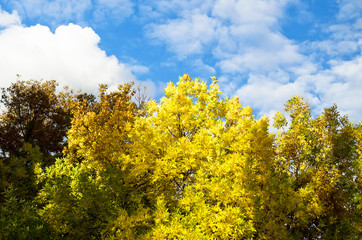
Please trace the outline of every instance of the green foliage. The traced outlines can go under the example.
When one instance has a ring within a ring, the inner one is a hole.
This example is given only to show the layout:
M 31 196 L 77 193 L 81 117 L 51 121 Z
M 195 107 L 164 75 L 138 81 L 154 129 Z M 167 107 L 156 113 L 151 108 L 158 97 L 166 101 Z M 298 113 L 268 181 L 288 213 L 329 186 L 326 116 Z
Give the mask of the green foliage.
M 109 237 L 114 235 L 123 236 L 121 231 L 131 231 L 124 236 L 138 235 L 142 233 L 144 227 L 144 223 L 137 220 L 138 214 L 144 214 L 139 198 L 139 194 L 132 189 L 126 188 L 122 180 L 122 174 L 118 169 L 110 167 L 98 174 L 92 169 L 86 167 L 79 163 L 70 164 L 64 159 L 58 159 L 55 164 L 39 175 L 39 180 L 45 182 L 43 189 L 40 192 L 38 197 L 43 206 L 40 212 L 43 219 L 50 225 L 51 231 L 55 234 L 55 238 L 76 239 L 83 239 Z
M 49 235 L 47 224 L 43 220 L 38 214 L 37 209 L 37 203 L 34 201 L 26 201 L 18 198 L 17 195 L 19 195 L 16 188 L 11 185 L 4 191 L 4 196 L 5 200 L 4 203 L 0 204 L 0 233 L 1 239 L 47 239 Z
M 40 151 L 38 147 L 32 147 L 29 143 L 25 143 L 21 150 L 19 152 L 18 156 L 12 156 L 8 158 L 0 158 L 0 203 L 4 201 L 4 197 L 3 193 L 8 187 L 12 186 L 17 189 L 16 193 L 18 198 L 26 200 L 30 200 L 35 197 L 39 188 L 36 183 L 36 170 L 42 163 L 43 159 L 43 155 Z

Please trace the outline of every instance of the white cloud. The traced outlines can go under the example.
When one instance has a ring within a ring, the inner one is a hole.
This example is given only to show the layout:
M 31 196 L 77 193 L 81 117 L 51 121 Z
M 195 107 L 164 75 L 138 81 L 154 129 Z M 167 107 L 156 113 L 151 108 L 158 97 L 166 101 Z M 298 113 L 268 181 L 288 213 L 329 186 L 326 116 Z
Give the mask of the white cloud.
M 58 27 L 53 34 L 48 27 L 40 25 L 30 27 L 18 26 L 12 26 L 0 32 L 0 66 L 3 66 L 0 72 L 1 87 L 9 86 L 11 81 L 16 80 L 16 74 L 20 74 L 24 80 L 33 79 L 55 79 L 62 85 L 67 85 L 75 89 L 81 89 L 90 92 L 96 92 L 99 83 L 105 83 L 110 85 L 111 87 L 123 82 L 136 81 L 135 77 L 132 73 L 133 70 L 142 71 L 148 71 L 140 66 L 133 67 L 120 63 L 115 56 L 107 56 L 105 52 L 97 46 L 101 38 L 89 27 L 83 28 L 77 25 L 69 24 L 70 25 Z M 152 87 L 150 81 L 146 84 Z M 151 96 L 154 93 L 149 92 Z
M 278 21 L 283 15 L 285 8 L 290 1 L 256 1 L 246 0 L 240 1 L 228 0 L 226 1 L 217 1 L 214 7 L 213 12 L 214 16 L 220 20 L 223 26 L 219 33 L 218 44 L 213 53 L 216 58 L 219 59 L 219 65 L 222 72 L 235 73 L 248 73 L 251 71 L 261 73 L 265 73 L 283 68 L 288 71 L 292 71 L 302 65 L 308 65 L 309 60 L 299 52 L 298 46 L 279 32 Z M 312 71 L 314 69 L 306 66 L 302 68 Z
M 315 83 L 319 85 L 317 88 L 321 96 L 321 100 L 329 106 L 336 103 L 343 114 L 348 114 L 352 120 L 357 121 L 362 119 L 362 107 L 361 103 L 362 89 L 362 56 L 360 55 L 349 61 L 338 61 L 334 62 L 332 68 L 323 72 L 322 72 L 315 76 Z
M 180 1 L 176 3 L 178 10 L 170 19 L 163 22 L 151 25 L 149 36 L 166 44 L 171 52 L 175 53 L 179 58 L 191 60 L 200 59 L 200 54 L 206 53 L 211 54 L 215 65 L 210 67 L 222 75 L 221 85 L 226 93 L 230 95 L 238 95 L 243 105 L 250 105 L 259 112 L 259 116 L 265 114 L 269 115 L 276 110 L 280 110 L 286 101 L 297 94 L 306 98 L 313 107 L 314 113 L 319 113 L 325 108 L 337 103 L 342 113 L 348 113 L 353 120 L 362 119 L 362 108 L 360 98 L 362 94 L 362 57 L 360 53 L 362 44 L 362 8 L 361 1 L 355 0 L 342 0 L 338 1 L 340 8 L 335 25 L 323 25 L 322 33 L 328 37 L 318 41 L 300 43 L 291 40 L 282 34 L 280 20 L 284 18 L 286 8 L 292 3 L 300 4 L 299 0 L 218 0 L 209 2 L 198 10 L 182 5 L 187 1 Z M 163 15 L 174 8 L 162 1 L 154 10 L 160 9 L 159 14 Z M 200 16 L 208 21 L 196 20 L 194 16 Z M 200 64 L 204 60 L 201 56 Z
M 42 0 L 10 0 L 9 3 L 21 14 L 30 18 L 37 18 L 50 19 L 52 22 L 59 23 L 71 21 L 81 21 L 85 12 L 91 7 L 91 0 L 56 0 L 52 1 Z
M 362 14 L 362 2 L 359 0 L 339 0 L 336 2 L 338 2 L 340 6 L 340 10 L 338 16 L 341 19 L 345 19 L 360 18 Z
M 307 49 L 311 49 L 313 51 L 320 51 L 330 57 L 337 58 L 343 55 L 347 55 L 359 53 L 362 49 L 361 50 L 362 34 L 362 1 L 354 0 L 339 0 L 338 3 L 340 8 L 337 16 L 338 20 L 337 23 L 327 26 L 323 26 L 322 33 L 329 35 L 324 40 L 308 42 L 305 46 Z
M 331 56 L 337 56 L 343 54 L 347 54 L 352 53 L 357 51 L 360 45 L 358 42 L 349 40 L 335 41 L 333 41 L 329 39 L 317 42 L 312 42 L 309 47 L 322 51 Z
M 178 18 L 169 20 L 164 23 L 149 25 L 148 29 L 150 37 L 165 43 L 170 51 L 175 53 L 180 60 L 209 51 L 217 61 L 217 65 L 223 73 L 246 73 L 250 71 L 259 71 L 268 72 L 283 67 L 288 67 L 291 72 L 299 65 L 309 65 L 303 68 L 313 70 L 310 66 L 306 57 L 299 53 L 298 47 L 295 44 L 280 33 L 277 25 L 278 19 L 283 16 L 284 9 L 290 1 L 286 0 L 275 0 L 269 1 L 255 0 L 243 0 L 239 1 L 231 0 L 221 0 L 219 1 L 208 1 L 208 7 L 198 11 L 194 10 L 187 14 L 189 7 L 179 9 L 180 14 Z M 179 5 L 181 6 L 186 1 L 180 1 Z M 200 12 L 194 15 L 193 12 Z
M 231 73 L 246 73 L 250 71 L 267 72 L 282 68 L 288 70 L 296 69 L 297 66 L 306 65 L 308 64 L 308 59 L 298 52 L 298 47 L 292 44 L 286 38 L 277 36 L 274 40 L 269 34 L 265 34 L 263 39 L 265 39 L 269 42 L 259 46 L 245 45 L 246 47 L 240 46 L 236 52 L 228 52 L 221 48 L 216 50 L 221 53 L 219 56 L 219 64 L 221 71 Z M 313 68 L 305 66 L 304 69 L 309 69 L 313 72 Z M 243 45 L 243 40 L 240 39 L 240 45 Z M 271 44 L 272 40 L 275 42 Z
M 72 22 L 88 25 L 91 22 L 103 24 L 111 20 L 113 24 L 117 24 L 121 22 L 132 14 L 134 5 L 131 0 L 94 0 L 96 1 L 88 0 L 54 0 L 50 1 L 46 0 L 9 0 L 9 4 L 21 14 L 31 19 L 37 19 L 41 21 L 45 21 L 48 25 L 50 23 L 55 26 Z M 94 17 L 92 19 L 86 19 L 89 15 Z M 88 24 L 84 24 L 86 21 Z
M 239 1 L 235 0 L 218 0 L 215 4 L 213 10 L 213 15 L 222 19 L 230 21 L 234 24 L 247 24 L 267 26 L 273 26 L 277 22 L 278 18 L 282 16 L 283 12 L 283 6 L 289 1 L 283 0 L 272 0 L 268 1 L 252 0 L 243 0 Z
M 8 12 L 2 10 L 0 5 L 0 28 L 12 26 L 10 25 L 17 25 L 21 24 L 21 21 L 19 16 L 18 15 L 17 11 L 13 11 L 10 15 Z
M 128 17 L 133 14 L 133 9 L 134 5 L 132 1 L 128 0 L 99 0 L 97 5 L 93 14 L 94 16 L 95 21 L 99 23 L 109 21 L 110 19 L 114 21 L 119 23 L 123 21 L 125 19 L 124 18 Z
M 305 47 L 306 47 L 315 51 L 320 51 L 326 54 L 331 57 L 337 57 L 341 55 L 352 54 L 356 53 L 361 51 L 362 31 L 362 18 L 359 18 L 352 23 L 348 22 L 343 24 L 337 24 L 326 27 L 325 32 L 329 37 L 324 40 L 308 42 Z
M 239 96 L 240 100 L 243 105 L 249 105 L 258 110 L 259 112 L 259 116 L 266 115 L 275 110 L 281 110 L 286 101 L 294 96 L 299 95 L 309 99 L 309 102 L 313 104 L 319 104 L 319 100 L 311 94 L 313 87 L 306 79 L 299 79 L 293 82 L 289 78 L 289 74 L 283 71 L 276 72 L 272 72 L 267 75 L 263 75 L 249 74 L 248 83 L 237 90 L 236 95 Z
M 169 51 L 176 53 L 179 59 L 184 59 L 190 55 L 203 53 L 204 46 L 212 42 L 216 35 L 215 30 L 217 23 L 211 18 L 206 15 L 200 14 L 196 15 L 190 15 L 183 19 L 169 20 L 167 23 L 158 25 L 154 24 L 148 26 L 148 34 L 151 38 L 158 39 L 166 43 L 169 47 Z
M 251 74 L 248 79 L 248 83 L 238 89 L 236 93 L 239 97 L 243 105 L 250 105 L 255 109 L 259 110 L 259 116 L 266 115 L 270 117 L 272 112 L 276 110 L 281 110 L 283 105 L 287 100 L 296 95 L 304 96 L 313 107 L 314 114 L 320 114 L 325 107 L 329 107 L 336 103 L 342 115 L 348 114 L 351 120 L 357 122 L 362 119 L 362 107 L 361 103 L 362 89 L 362 56 L 356 56 L 353 60 L 347 61 L 333 61 L 331 69 L 320 71 L 314 74 L 310 74 L 300 75 L 293 83 L 289 79 L 289 74 L 284 72 L 270 73 L 267 75 L 257 75 Z
M 131 71 L 133 73 L 137 75 L 138 74 L 144 74 L 149 73 L 149 68 L 145 66 L 141 65 L 131 65 L 127 64 L 127 66 Z
M 216 71 L 213 67 L 209 65 L 204 63 L 202 60 L 203 59 L 197 59 L 192 62 L 192 63 L 195 67 L 199 73 L 198 76 L 203 75 L 205 75 L 209 77 L 214 75 Z

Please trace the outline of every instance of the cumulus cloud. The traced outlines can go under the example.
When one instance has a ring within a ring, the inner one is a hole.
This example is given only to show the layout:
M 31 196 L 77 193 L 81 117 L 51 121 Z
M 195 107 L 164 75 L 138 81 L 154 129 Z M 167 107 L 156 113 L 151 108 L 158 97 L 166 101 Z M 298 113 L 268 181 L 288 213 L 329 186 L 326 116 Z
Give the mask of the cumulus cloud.
M 0 72 L 0 84 L 2 87 L 9 86 L 11 81 L 16 80 L 16 75 L 20 74 L 24 80 L 33 79 L 56 79 L 62 86 L 67 85 L 75 89 L 81 89 L 90 92 L 96 92 L 99 83 L 105 83 L 112 87 L 124 82 L 137 81 L 132 72 L 148 71 L 140 66 L 131 66 L 120 63 L 115 56 L 108 56 L 98 45 L 100 38 L 91 28 L 87 27 L 83 28 L 77 25 L 71 24 L 58 27 L 53 34 L 48 27 L 40 25 L 30 27 L 26 27 L 18 25 L 9 27 L 0 32 L 0 65 L 4 66 Z M 151 89 L 155 87 L 149 80 L 146 84 Z M 154 94 L 150 91 L 150 95 Z

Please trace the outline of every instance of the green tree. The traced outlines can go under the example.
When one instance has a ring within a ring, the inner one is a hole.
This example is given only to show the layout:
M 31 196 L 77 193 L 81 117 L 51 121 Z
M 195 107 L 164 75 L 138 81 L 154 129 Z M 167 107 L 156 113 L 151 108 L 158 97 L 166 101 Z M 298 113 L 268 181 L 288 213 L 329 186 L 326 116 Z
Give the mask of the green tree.
M 12 156 L 8 158 L 0 158 L 0 169 L 1 173 L 0 178 L 0 204 L 4 202 L 4 198 L 5 190 L 11 186 L 17 189 L 16 193 L 16 197 L 23 200 L 27 200 L 31 201 L 36 195 L 40 187 L 36 182 L 36 169 L 42 165 L 43 154 L 40 151 L 38 147 L 33 147 L 28 143 L 24 144 L 24 145 L 19 153 L 20 156 Z
M 50 233 L 48 230 L 47 224 L 44 222 L 38 213 L 38 207 L 36 202 L 32 200 L 24 200 L 17 197 L 18 196 L 17 189 L 11 186 L 5 190 L 4 195 L 4 202 L 0 206 L 0 235 L 1 239 L 20 239 L 18 240 L 27 239 L 48 239 Z
M 44 182 L 44 186 L 40 192 L 38 198 L 39 202 L 44 206 L 40 211 L 43 220 L 48 224 L 54 239 L 94 239 L 118 237 L 124 239 L 135 239 L 147 229 L 148 222 L 147 211 L 143 208 L 139 192 L 128 188 L 124 185 L 122 173 L 118 168 L 108 167 L 101 172 L 88 167 L 82 163 L 72 163 L 71 165 L 67 159 L 59 159 L 55 164 L 47 168 L 45 172 L 41 173 L 38 177 Z

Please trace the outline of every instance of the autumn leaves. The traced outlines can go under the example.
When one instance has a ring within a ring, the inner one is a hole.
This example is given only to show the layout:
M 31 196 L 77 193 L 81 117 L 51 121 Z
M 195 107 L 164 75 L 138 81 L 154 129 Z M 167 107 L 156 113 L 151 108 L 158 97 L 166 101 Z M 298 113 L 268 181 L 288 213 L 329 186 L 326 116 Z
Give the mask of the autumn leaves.
M 36 223 L 44 226 L 39 231 L 46 231 L 53 238 L 83 239 L 87 238 L 118 239 L 315 239 L 346 239 L 360 237 L 361 209 L 360 205 L 361 193 L 361 128 L 340 115 L 335 107 L 326 110 L 316 118 L 312 118 L 309 105 L 300 97 L 296 97 L 287 102 L 285 109 L 290 116 L 290 124 L 280 112 L 275 116 L 275 126 L 280 129 L 277 136 L 268 132 L 269 119 L 265 118 L 255 119 L 250 107 L 242 107 L 236 97 L 230 99 L 222 95 L 215 78 L 210 86 L 185 74 L 177 84 L 169 83 L 160 102 L 149 101 L 144 109 L 131 100 L 135 92 L 130 84 L 120 85 L 118 91 L 108 93 L 105 86 L 101 86 L 98 100 L 87 95 L 68 96 L 66 103 L 72 117 L 70 129 L 67 133 L 67 146 L 64 156 L 46 169 L 38 162 L 32 171 L 37 180 L 38 192 L 34 198 Z M 5 216 L 4 224 L 10 224 Z

